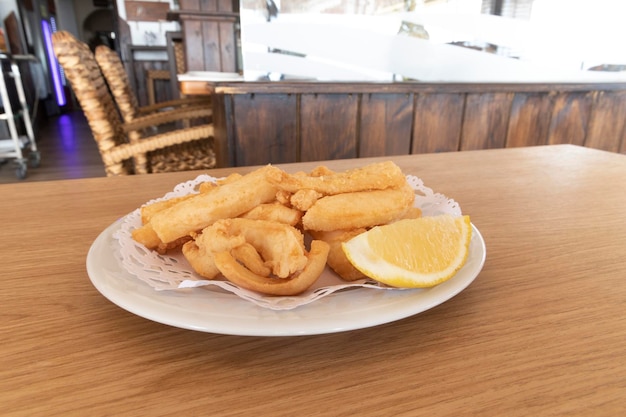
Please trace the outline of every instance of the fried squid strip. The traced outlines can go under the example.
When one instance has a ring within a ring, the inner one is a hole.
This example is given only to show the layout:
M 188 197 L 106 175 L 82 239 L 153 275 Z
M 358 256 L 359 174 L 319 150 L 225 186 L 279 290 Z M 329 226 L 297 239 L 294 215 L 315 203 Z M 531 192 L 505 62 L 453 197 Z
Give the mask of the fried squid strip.
M 184 196 L 183 196 L 155 202 L 150 204 L 145 205 L 140 208 L 141 218 L 142 224 L 148 223 L 155 214 L 170 207 L 171 207 L 180 202 L 193 197 L 194 194 L 189 194 Z
M 271 166 L 266 172 L 268 181 L 283 190 L 294 193 L 302 189 L 309 189 L 314 190 L 324 195 L 331 195 L 368 190 L 382 190 L 390 188 L 397 188 L 406 182 L 406 177 L 395 163 L 388 161 L 368 165 L 364 167 L 326 175 L 317 176 L 305 175 L 291 175 L 276 167 Z
M 376 225 L 385 224 L 401 216 L 412 207 L 415 198 L 413 190 L 405 180 L 403 187 L 396 189 L 365 191 L 334 195 L 321 198 L 306 212 L 302 219 L 302 224 L 306 230 L 329 231 L 372 227 Z
M 154 231 L 162 242 L 167 243 L 199 231 L 212 224 L 217 220 L 236 217 L 252 209 L 260 204 L 266 203 L 274 200 L 276 193 L 276 188 L 265 179 L 265 173 L 269 166 L 258 169 L 235 180 L 216 187 L 211 192 L 201 193 L 194 196 L 157 213 L 153 216 L 150 222 Z

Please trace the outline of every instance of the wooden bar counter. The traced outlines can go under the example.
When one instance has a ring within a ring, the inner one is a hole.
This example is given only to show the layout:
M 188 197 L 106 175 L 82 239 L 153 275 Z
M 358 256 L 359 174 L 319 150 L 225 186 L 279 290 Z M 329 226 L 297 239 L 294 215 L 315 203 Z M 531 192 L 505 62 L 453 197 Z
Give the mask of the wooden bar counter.
M 161 196 L 177 184 L 197 176 L 195 172 L 0 185 L 2 264 L 0 347 L 0 413 L 4 416 L 244 416 L 575 416 L 616 417 L 626 412 L 626 241 L 626 155 L 571 145 L 555 145 L 389 157 L 407 173 L 420 177 L 428 187 L 456 200 L 485 238 L 487 261 L 475 281 L 455 297 L 422 313 L 382 325 L 350 331 L 307 336 L 279 337 L 233 336 L 187 330 L 154 322 L 130 313 L 107 300 L 92 286 L 85 267 L 89 247 L 103 230 L 150 199 Z M 332 160 L 325 164 L 337 170 L 357 167 L 379 159 Z M 282 165 L 287 171 L 309 170 L 319 162 Z M 210 171 L 216 177 L 252 170 L 247 167 Z
M 184 94 L 212 94 L 216 142 L 219 166 L 241 166 L 261 164 L 265 162 L 284 163 L 330 159 L 339 159 L 558 144 L 572 144 L 626 154 L 626 83 L 509 83 L 333 82 L 301 81 L 187 81 L 179 83 Z

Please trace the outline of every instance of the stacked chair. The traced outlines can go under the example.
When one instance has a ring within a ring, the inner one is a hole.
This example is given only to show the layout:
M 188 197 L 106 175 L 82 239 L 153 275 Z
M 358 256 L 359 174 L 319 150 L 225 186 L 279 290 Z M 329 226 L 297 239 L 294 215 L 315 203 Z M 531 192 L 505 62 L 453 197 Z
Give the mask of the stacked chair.
M 210 120 L 211 110 L 205 105 L 193 105 L 189 102 L 176 109 L 170 103 L 168 112 L 160 109 L 141 109 L 135 105 L 134 115 L 129 119 L 121 117 L 122 107 L 117 108 L 108 86 L 93 53 L 86 44 L 78 40 L 67 31 L 59 31 L 52 34 L 53 48 L 58 61 L 62 68 L 86 117 L 104 163 L 107 176 L 207 169 L 215 167 L 215 154 L 213 148 L 213 125 L 205 121 Z M 205 120 L 201 125 L 154 134 L 154 126 L 180 121 L 184 119 L 192 119 Z

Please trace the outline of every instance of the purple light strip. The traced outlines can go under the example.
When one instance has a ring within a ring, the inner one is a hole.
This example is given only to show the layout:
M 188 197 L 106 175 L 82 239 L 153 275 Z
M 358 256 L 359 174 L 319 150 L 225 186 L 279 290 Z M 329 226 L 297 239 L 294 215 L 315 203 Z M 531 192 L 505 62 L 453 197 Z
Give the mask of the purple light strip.
M 41 23 L 43 35 L 46 47 L 46 50 L 50 64 L 52 78 L 58 106 L 64 106 L 66 103 L 66 99 L 62 84 L 61 78 L 59 70 L 59 65 L 54 54 L 53 49 L 51 36 L 52 32 L 48 20 L 42 20 Z

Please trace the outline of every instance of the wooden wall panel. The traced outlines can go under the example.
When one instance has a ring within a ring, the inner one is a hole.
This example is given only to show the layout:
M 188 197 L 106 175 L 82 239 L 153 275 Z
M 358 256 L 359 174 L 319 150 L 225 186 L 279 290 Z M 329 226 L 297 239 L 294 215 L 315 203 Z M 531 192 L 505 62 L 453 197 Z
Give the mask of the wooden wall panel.
M 234 96 L 233 107 L 233 116 L 237 121 L 234 133 L 235 137 L 234 146 L 236 155 L 235 166 L 243 166 L 297 162 L 298 156 L 296 121 L 296 95 L 282 94 L 252 94 Z
M 203 71 L 221 71 L 222 66 L 220 44 L 221 43 L 220 36 L 220 23 L 213 21 L 202 21 L 201 27 L 203 40 L 202 49 L 203 67 Z
M 432 93 L 416 94 L 412 147 L 410 153 L 422 153 L 456 151 L 460 148 L 461 129 L 465 104 L 465 94 Z
M 200 0 L 200 10 L 205 11 L 215 11 L 219 10 L 218 7 L 218 3 L 220 3 L 216 0 Z
M 236 24 L 232 21 L 220 21 L 216 19 L 205 19 L 201 20 L 187 19 L 182 24 L 182 31 L 184 35 L 185 49 L 185 56 L 188 71 L 203 71 L 234 72 L 238 72 L 238 57 L 236 33 Z
M 596 94 L 593 106 L 587 137 L 585 141 L 585 146 L 619 153 L 626 134 L 626 92 L 622 91 L 601 91 Z
M 482 149 L 501 148 L 505 146 L 511 105 L 514 93 L 469 93 L 466 98 L 464 117 L 461 136 L 461 145 L 459 150 L 471 150 Z
M 217 0 L 217 6 L 219 11 L 230 11 L 239 12 L 240 9 L 239 0 Z
M 593 98 L 593 93 L 589 92 L 561 92 L 555 96 L 548 136 L 547 144 L 566 144 L 583 145 L 586 137 Z
M 241 66 L 238 49 L 239 0 L 181 0 L 179 9 L 175 11 L 170 11 L 169 18 L 173 20 L 178 20 L 181 26 L 184 37 L 187 67 L 187 71 L 204 71 L 235 72 L 239 71 Z
M 184 10 L 199 10 L 204 12 L 231 11 L 239 9 L 238 0 L 179 0 L 180 8 Z
M 179 4 L 181 9 L 194 10 L 200 10 L 200 0 L 179 0 Z
M 362 94 L 361 102 L 358 157 L 397 155 L 410 153 L 410 145 L 412 118 L 412 94 Z
M 234 22 L 221 22 L 218 24 L 218 28 L 220 43 L 220 51 L 219 71 L 226 72 L 238 72 L 237 56 L 238 56 L 236 33 L 236 28 Z
M 546 144 L 550 125 L 550 117 L 552 113 L 553 103 L 553 94 L 549 93 L 516 93 L 512 102 L 509 120 L 506 142 L 505 147 L 537 146 Z
M 203 71 L 205 61 L 204 56 L 203 33 L 203 26 L 201 21 L 195 20 L 187 20 L 182 23 L 182 28 L 185 45 L 185 54 L 187 71 Z
M 238 0 L 179 0 L 180 9 L 185 10 L 196 10 L 205 12 L 226 11 L 233 11 L 238 10 Z
M 301 144 L 300 161 L 312 161 L 330 159 L 355 158 L 358 156 L 357 149 L 357 134 L 358 94 L 301 94 L 301 99 L 299 116 L 301 120 L 300 131 Z

